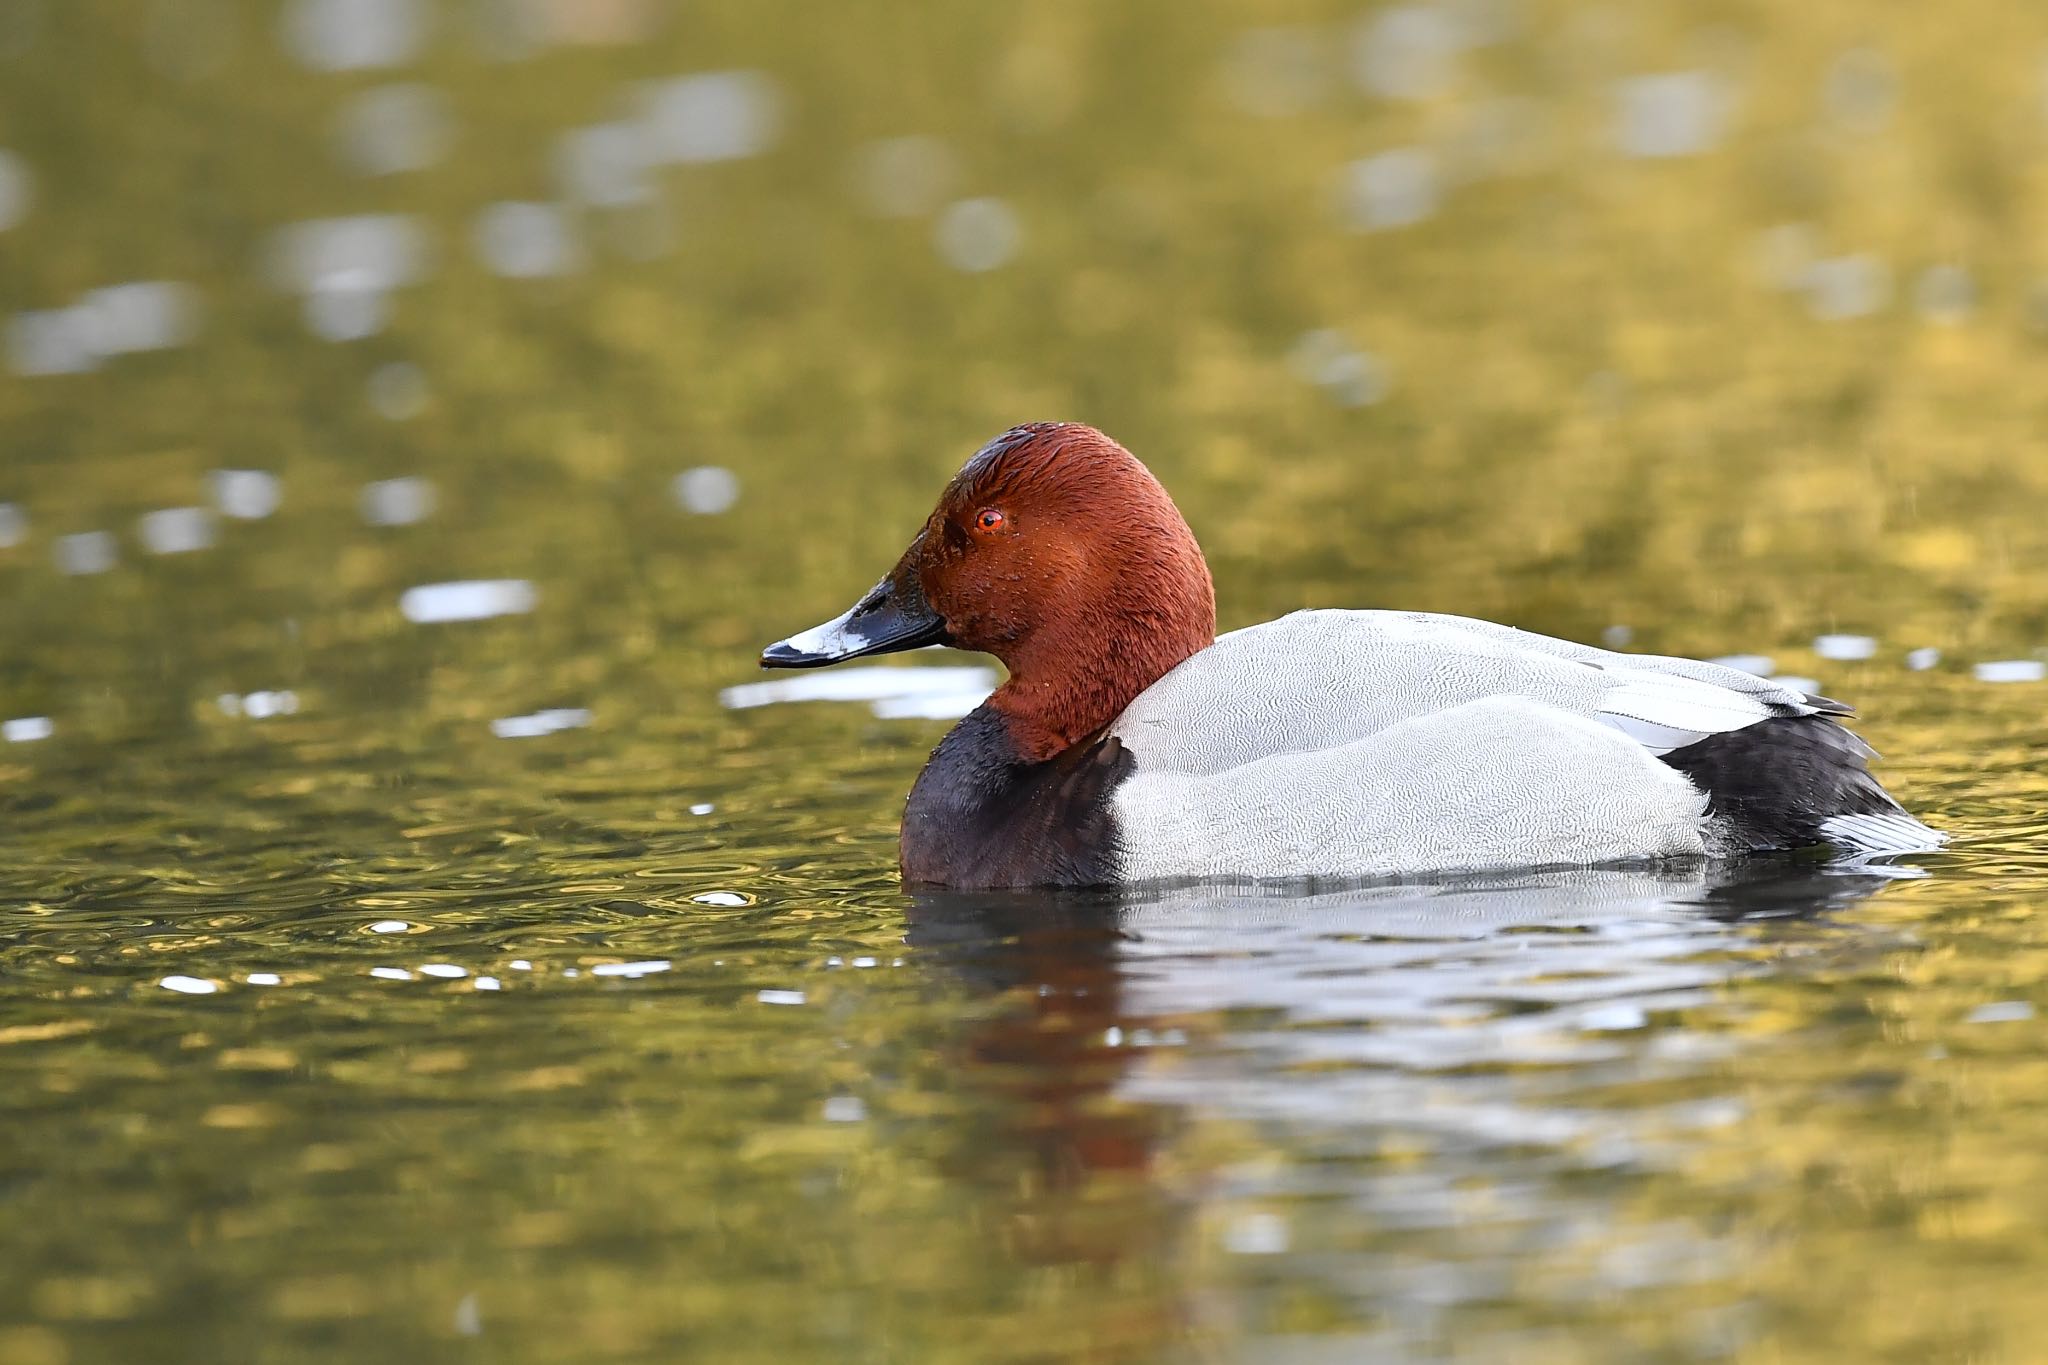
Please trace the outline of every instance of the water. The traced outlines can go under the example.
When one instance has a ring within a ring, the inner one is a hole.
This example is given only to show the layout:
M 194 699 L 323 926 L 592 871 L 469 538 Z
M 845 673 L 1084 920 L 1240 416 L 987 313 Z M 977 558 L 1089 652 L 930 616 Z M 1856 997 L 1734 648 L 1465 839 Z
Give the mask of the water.
M 1546 5 L 777 8 L 604 3 L 12 3 L 0 13 L 0 1361 L 1304 1361 L 2032 1360 L 2048 1227 L 2042 683 L 2048 462 L 2039 459 L 2041 61 L 2048 21 L 1982 0 L 1925 20 L 1832 3 L 1766 14 Z M 1958 840 L 1891 877 L 1787 859 L 1293 895 L 1215 888 L 1097 896 L 906 897 L 893 879 L 895 815 L 917 765 L 981 674 L 850 678 L 821 701 L 750 692 L 758 647 L 840 611 L 887 566 L 960 459 L 1016 420 L 1094 420 L 1153 464 L 1206 545 L 1228 626 L 1311 604 L 1447 609 L 1657 652 L 1755 656 L 1859 705 L 1892 789 Z

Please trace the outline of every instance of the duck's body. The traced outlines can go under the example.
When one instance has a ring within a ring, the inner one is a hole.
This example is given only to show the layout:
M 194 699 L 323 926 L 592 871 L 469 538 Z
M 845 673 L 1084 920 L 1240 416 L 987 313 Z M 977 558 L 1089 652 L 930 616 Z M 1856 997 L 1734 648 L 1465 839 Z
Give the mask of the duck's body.
M 1836 722 L 1849 708 L 1729 668 L 1691 660 L 1610 652 L 1470 618 L 1382 611 L 1306 611 L 1215 639 L 1209 577 L 1177 512 L 1137 461 L 1091 428 L 1057 425 L 1015 429 L 970 460 L 898 570 L 848 615 L 769 650 L 764 663 L 800 666 L 937 641 L 990 650 L 1012 667 L 1011 681 L 942 741 L 909 794 L 901 848 L 906 882 L 960 887 L 1104 885 L 1177 878 L 1356 878 L 1738 853 L 1827 842 L 1864 854 L 1927 849 L 1941 837 L 1904 812 L 1867 772 L 1868 747 Z

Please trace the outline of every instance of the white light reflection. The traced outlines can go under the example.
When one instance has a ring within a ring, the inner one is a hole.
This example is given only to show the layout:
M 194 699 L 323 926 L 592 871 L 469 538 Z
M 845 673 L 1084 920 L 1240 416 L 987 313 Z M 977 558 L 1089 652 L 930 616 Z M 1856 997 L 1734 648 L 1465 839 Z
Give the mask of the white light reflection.
M 601 964 L 590 968 L 592 975 L 602 977 L 636 978 L 670 971 L 671 963 L 667 960 L 647 960 L 630 962 Z
M 210 548 L 215 542 L 213 517 L 209 509 L 201 507 L 181 507 L 155 510 L 142 515 L 138 523 L 138 534 L 147 552 L 159 555 L 189 553 Z
M 555 174 L 565 199 L 601 208 L 619 208 L 646 202 L 653 196 L 653 183 L 648 174 L 653 163 L 653 151 L 643 125 L 631 122 L 613 122 L 568 130 L 558 139 L 555 155 Z
M 274 716 L 296 714 L 299 709 L 299 701 L 295 693 L 289 690 L 257 691 L 245 695 L 242 700 L 243 714 L 256 719 L 266 719 Z
M 319 288 L 306 295 L 302 303 L 303 317 L 309 331 L 325 340 L 337 343 L 360 340 L 382 331 L 388 318 L 389 306 L 387 294 L 380 290 L 349 287 Z
M 2048 665 L 2039 660 L 2022 659 L 1979 662 L 1973 669 L 1974 677 L 1979 681 L 1990 683 L 2025 683 L 2042 681 L 2048 674 Z
M 430 264 L 425 232 L 417 219 L 405 213 L 362 213 L 334 219 L 311 219 L 282 227 L 270 236 L 270 276 L 278 288 L 307 296 L 307 321 L 319 336 L 346 341 L 382 324 L 384 293 L 426 278 Z
M 1907 668 L 1913 671 L 1924 671 L 1934 668 L 1941 662 L 1942 652 L 1936 647 L 1920 647 L 1910 650 L 1905 656 L 1904 662 Z
M 287 226 L 272 236 L 269 271 L 279 287 L 302 293 L 304 316 L 309 330 L 324 339 L 339 342 L 358 340 L 382 330 L 388 313 L 388 291 L 423 279 L 430 268 L 426 240 L 418 221 L 407 214 L 374 214 L 306 221 Z
M 931 667 L 896 667 L 876 665 L 806 673 L 787 678 L 739 685 L 721 690 L 720 703 L 730 709 L 745 709 L 772 704 L 815 701 L 880 701 L 948 695 L 975 694 L 984 699 L 998 681 L 992 669 L 963 666 Z
M 414 476 L 405 476 L 386 480 L 374 481 L 364 486 L 359 497 L 359 506 L 363 520 L 372 525 L 383 526 L 411 525 L 425 519 L 436 507 L 437 497 L 434 485 L 426 479 Z
M 198 332 L 198 292 L 189 285 L 167 281 L 137 281 L 90 290 L 70 307 L 17 313 L 8 322 L 9 365 L 16 373 L 27 376 L 85 372 L 96 368 L 102 360 L 115 356 L 174 347 L 188 342 Z
M 1649 1021 L 1648 1013 L 1639 1006 L 1628 1004 L 1598 1007 L 1581 1014 L 1577 1025 L 1580 1030 L 1590 1032 L 1624 1032 L 1645 1028 Z
M 822 1116 L 826 1122 L 855 1123 L 863 1121 L 868 1117 L 865 1102 L 855 1096 L 834 1096 L 827 1099 L 822 1108 Z
M 804 991 L 783 989 L 764 989 L 757 992 L 756 998 L 759 1003 L 774 1005 L 801 1006 L 807 1002 Z
M 24 743 L 42 741 L 54 735 L 54 722 L 47 716 L 27 716 L 0 721 L 0 738 L 10 743 Z
M 159 987 L 178 993 L 192 995 L 203 995 L 215 993 L 220 989 L 219 983 L 211 980 L 183 975 L 171 975 L 163 978 L 157 983 Z
M 676 501 L 688 511 L 702 515 L 720 514 L 730 509 L 738 500 L 740 489 L 738 477 L 730 469 L 714 466 L 703 466 L 684 471 L 676 476 L 671 485 L 671 492 Z
M 1767 655 L 1743 653 L 1717 657 L 1707 661 L 1714 664 L 1762 677 L 1769 677 L 1775 670 L 1775 661 Z
M 776 85 L 765 73 L 747 70 L 695 74 L 649 84 L 642 89 L 643 119 L 651 153 L 658 160 L 682 164 L 718 162 L 755 156 L 773 145 L 780 131 L 782 98 Z
M 1721 139 L 1730 99 L 1717 78 L 1706 71 L 1682 71 L 1634 77 L 1620 82 L 1616 89 L 1616 142 L 1625 155 L 1643 158 L 1669 158 L 1695 155 L 1712 149 Z
M 58 571 L 67 575 L 93 575 L 108 572 L 118 564 L 118 545 L 112 533 L 104 531 L 90 531 L 62 536 L 53 544 L 53 554 Z
M 954 268 L 967 273 L 981 273 L 997 269 L 1011 260 L 1023 244 L 1023 227 L 1016 214 L 1003 200 L 992 197 L 978 197 L 953 202 L 941 213 L 934 229 L 934 242 L 942 258 Z
M 1222 1239 L 1225 1250 L 1237 1255 L 1276 1255 L 1286 1252 L 1291 1244 L 1291 1237 L 1287 1223 L 1278 1215 L 1267 1213 L 1255 1213 L 1239 1216 L 1225 1228 Z
M 426 236 L 417 218 L 402 214 L 366 214 L 304 221 L 286 226 L 273 235 L 270 248 L 270 272 L 278 287 L 297 292 L 380 292 L 419 281 L 427 275 L 430 265 Z
M 1890 269 L 1881 261 L 1870 254 L 1852 254 L 1814 261 L 1805 274 L 1809 309 L 1816 318 L 1826 321 L 1844 321 L 1868 316 L 1885 306 L 1891 295 Z
M 91 346 L 89 329 L 83 318 L 71 308 L 17 312 L 7 322 L 7 346 L 10 369 L 20 376 L 43 376 L 86 372 L 95 368 L 100 358 Z
M 418 967 L 419 975 L 440 979 L 460 979 L 469 976 L 467 969 L 458 965 L 442 963 L 429 963 Z
M 314 69 L 335 71 L 387 67 L 411 61 L 424 41 L 428 16 L 421 0 L 290 0 L 282 15 L 282 36 L 288 50 L 303 64 Z
M 520 716 L 495 719 L 490 722 L 491 733 L 500 738 L 530 738 L 541 737 L 564 730 L 589 726 L 593 718 L 590 710 L 583 708 L 557 708 Z
M 248 469 L 222 469 L 211 472 L 210 481 L 215 504 L 223 515 L 240 520 L 260 520 L 273 514 L 281 504 L 281 483 L 277 476 L 267 471 Z
M 971 713 L 986 699 L 987 692 L 977 689 L 965 691 L 879 699 L 870 704 L 871 714 L 880 719 L 959 719 Z
M 25 511 L 17 504 L 0 501 L 0 549 L 8 549 L 19 545 L 27 537 L 29 525 Z
M 1825 634 L 1815 638 L 1812 647 L 1815 653 L 1825 659 L 1851 661 L 1869 660 L 1877 653 L 1878 642 L 1874 637 L 1854 634 Z
M 582 267 L 583 252 L 568 214 L 561 206 L 549 203 L 508 201 L 491 204 L 478 213 L 473 234 L 477 256 L 493 273 L 510 278 L 543 278 L 566 275 Z
M 1436 212 L 1440 197 L 1439 175 L 1433 154 L 1422 148 L 1402 148 L 1381 153 L 1352 162 L 1344 171 L 1339 195 L 1340 213 L 1356 230 L 1376 231 L 1405 227 L 1424 221 Z
M 415 978 L 410 971 L 402 968 L 383 966 L 370 968 L 368 975 L 379 979 L 401 981 L 410 981 Z
M 445 581 L 407 589 L 400 599 L 400 611 L 411 622 L 425 624 L 478 620 L 505 615 L 531 612 L 537 604 L 538 594 L 532 583 L 522 579 Z
M 1453 76 L 1455 59 L 1461 43 L 1448 11 L 1432 6 L 1402 5 L 1378 11 L 1360 25 L 1353 44 L 1353 79 L 1362 90 L 1385 99 L 1422 100 L 1443 90 Z
M 744 907 L 750 903 L 747 897 L 736 892 L 724 891 L 711 891 L 692 895 L 691 900 L 695 903 L 721 907 Z
M 273 691 L 257 691 L 242 695 L 230 692 L 220 694 L 216 699 L 216 704 L 223 714 L 230 716 L 246 716 L 253 719 L 266 719 L 280 715 L 296 714 L 299 709 L 299 700 L 294 692 L 287 690 Z
M 245 978 L 246 983 L 253 986 L 275 987 L 282 984 L 282 977 L 275 972 L 249 972 Z
M 135 281 L 90 290 L 73 306 L 89 348 L 104 357 L 171 348 L 189 342 L 199 329 L 199 292 L 190 285 L 168 281 Z

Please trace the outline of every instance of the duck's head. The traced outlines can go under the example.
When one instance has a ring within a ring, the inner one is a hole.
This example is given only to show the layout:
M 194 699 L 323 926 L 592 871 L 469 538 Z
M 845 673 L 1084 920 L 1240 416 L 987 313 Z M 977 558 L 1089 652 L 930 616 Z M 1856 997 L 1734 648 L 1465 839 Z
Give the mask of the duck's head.
M 1194 537 L 1164 488 L 1132 454 L 1095 428 L 1073 423 L 1037 423 L 1012 428 L 974 454 L 951 482 L 894 569 L 845 614 L 765 649 L 760 660 L 765 667 L 802 668 L 938 644 L 994 654 L 1012 675 L 990 703 L 1009 720 L 1018 751 L 1031 760 L 1046 758 L 1107 725 L 1142 688 L 1214 638 L 1215 607 L 1210 575 Z

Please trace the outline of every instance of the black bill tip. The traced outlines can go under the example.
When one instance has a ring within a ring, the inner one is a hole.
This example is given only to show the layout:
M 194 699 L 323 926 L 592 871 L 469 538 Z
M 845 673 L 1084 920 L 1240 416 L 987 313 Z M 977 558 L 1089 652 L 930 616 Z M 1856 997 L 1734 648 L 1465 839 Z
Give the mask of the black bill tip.
M 792 640 L 784 640 L 771 645 L 764 649 L 760 657 L 760 665 L 765 668 L 795 669 L 821 667 L 838 661 L 844 655 L 834 655 L 801 648 L 794 644 Z
M 766 647 L 760 657 L 761 667 L 793 669 L 820 667 L 848 660 L 949 642 L 943 619 L 928 605 L 919 589 L 885 580 L 847 612 L 833 620 Z

